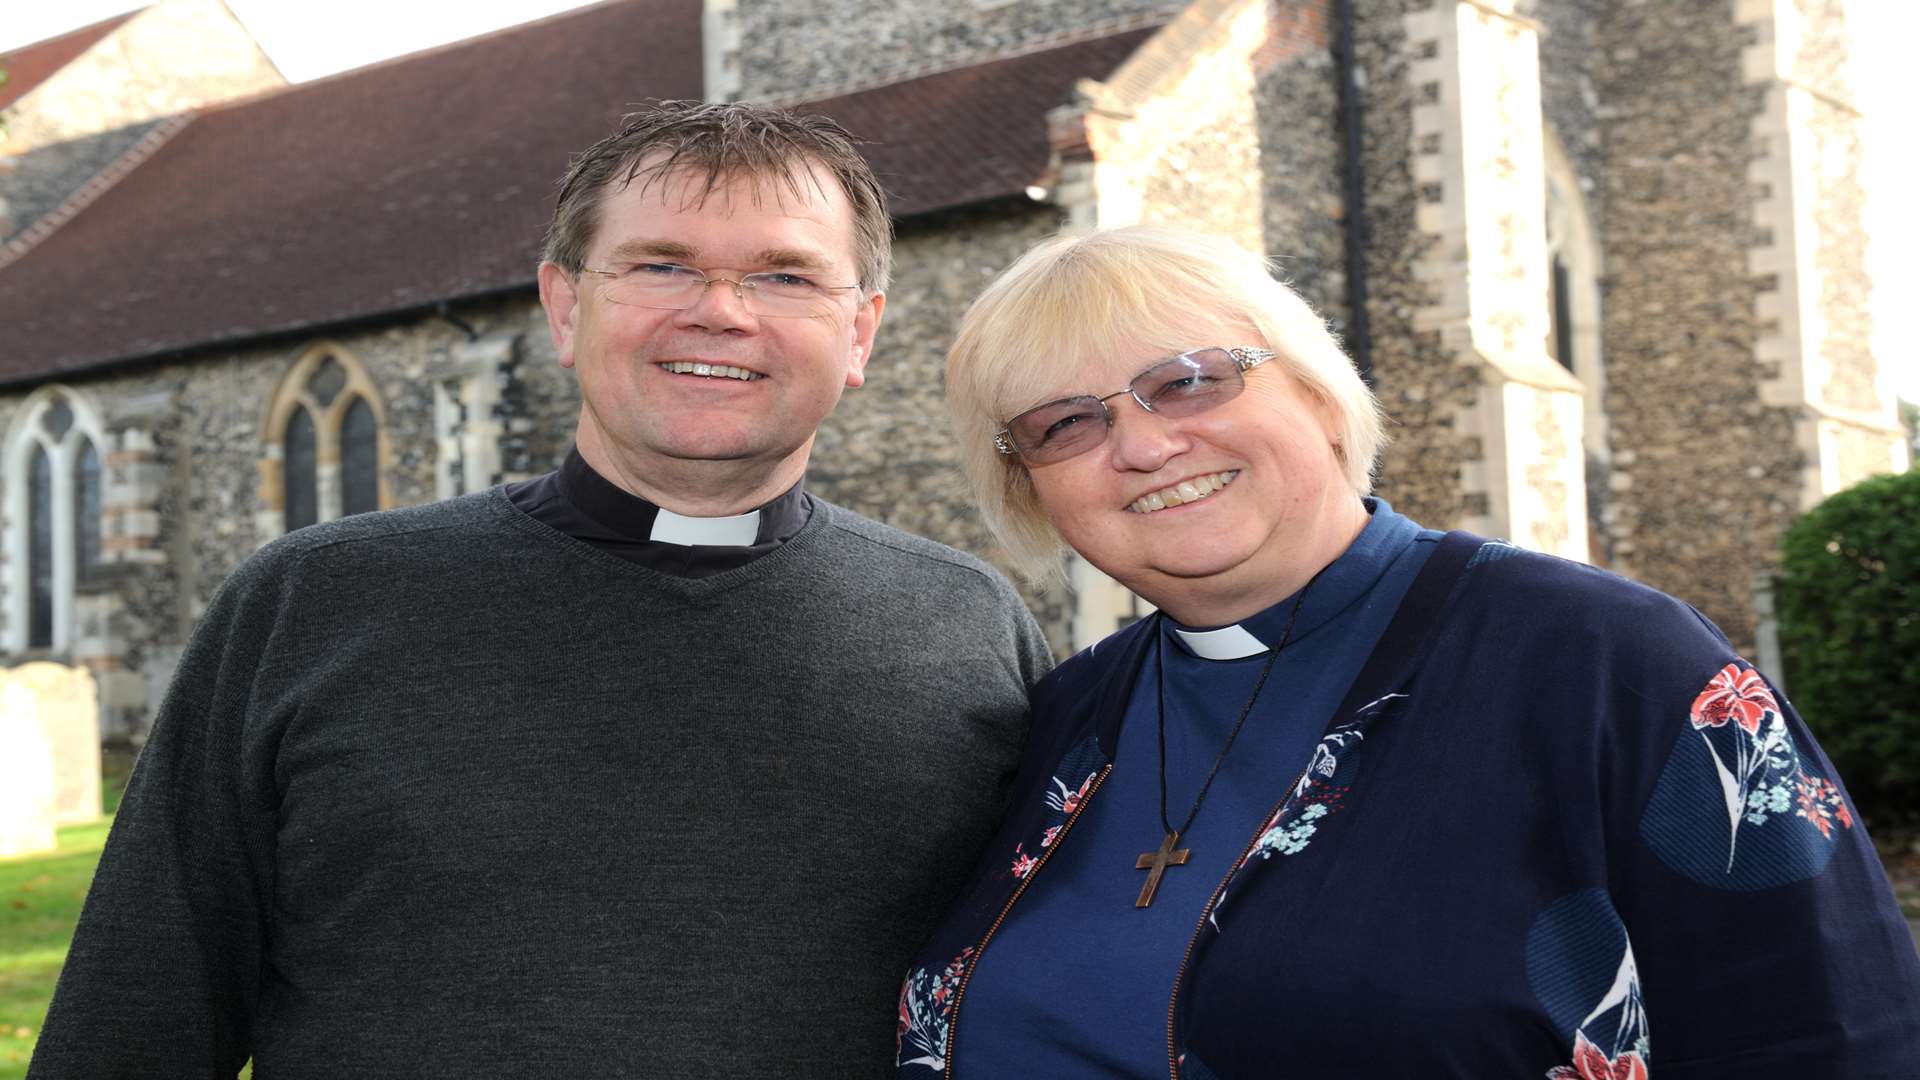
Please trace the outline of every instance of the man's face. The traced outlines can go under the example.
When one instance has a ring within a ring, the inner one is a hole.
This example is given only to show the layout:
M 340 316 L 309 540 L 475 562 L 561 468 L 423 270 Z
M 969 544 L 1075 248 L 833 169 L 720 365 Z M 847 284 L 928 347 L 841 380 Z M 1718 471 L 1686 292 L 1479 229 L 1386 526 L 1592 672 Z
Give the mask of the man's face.
M 818 316 L 770 317 L 749 312 L 731 284 L 716 281 L 684 311 L 611 304 L 602 295 L 608 277 L 585 273 L 573 277 L 551 262 L 540 267 L 541 291 L 561 365 L 575 368 L 583 403 L 577 440 L 589 460 L 631 478 L 685 474 L 691 462 L 732 462 L 746 475 L 800 475 L 819 424 L 831 412 L 845 388 L 860 386 L 885 298 L 838 291 L 830 312 Z M 736 176 L 703 193 L 704 175 L 675 172 L 643 187 L 638 183 L 604 192 L 586 267 L 623 274 L 639 264 L 674 264 L 729 278 L 760 272 L 792 272 L 833 287 L 857 281 L 851 205 L 831 174 L 815 167 L 793 191 L 783 180 Z M 687 364 L 705 364 L 715 372 L 703 375 L 683 370 Z

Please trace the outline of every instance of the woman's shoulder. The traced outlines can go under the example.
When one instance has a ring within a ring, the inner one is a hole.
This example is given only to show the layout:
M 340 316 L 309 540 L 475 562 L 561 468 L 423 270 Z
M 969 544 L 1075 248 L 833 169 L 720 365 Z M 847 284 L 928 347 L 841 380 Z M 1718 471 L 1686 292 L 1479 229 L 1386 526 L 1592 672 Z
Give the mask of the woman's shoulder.
M 1511 616 L 1521 612 L 1541 612 L 1555 617 L 1554 621 L 1591 628 L 1631 629 L 1640 634 L 1662 629 L 1692 636 L 1704 630 L 1725 643 L 1717 628 L 1687 601 L 1604 568 L 1577 561 L 1520 548 L 1504 541 L 1492 540 L 1482 545 L 1467 565 L 1455 594 L 1455 603 L 1466 613 Z
M 1045 706 L 1064 701 L 1084 700 L 1093 696 L 1113 678 L 1122 677 L 1138 663 L 1141 646 L 1151 631 L 1154 616 L 1139 619 L 1065 659 L 1034 686 L 1032 693 L 1036 716 Z

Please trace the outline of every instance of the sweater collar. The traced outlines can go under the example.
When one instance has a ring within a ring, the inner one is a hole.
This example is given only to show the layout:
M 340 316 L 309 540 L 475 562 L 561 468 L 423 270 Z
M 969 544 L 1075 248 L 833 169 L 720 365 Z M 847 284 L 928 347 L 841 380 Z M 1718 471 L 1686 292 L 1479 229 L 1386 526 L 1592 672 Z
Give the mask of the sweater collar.
M 627 491 L 603 477 L 586 462 L 576 447 L 569 452 L 558 473 L 561 491 L 582 515 L 629 539 L 682 546 L 748 546 L 791 539 L 806 522 L 804 478 L 775 499 L 745 514 L 720 517 L 692 517 L 675 513 Z

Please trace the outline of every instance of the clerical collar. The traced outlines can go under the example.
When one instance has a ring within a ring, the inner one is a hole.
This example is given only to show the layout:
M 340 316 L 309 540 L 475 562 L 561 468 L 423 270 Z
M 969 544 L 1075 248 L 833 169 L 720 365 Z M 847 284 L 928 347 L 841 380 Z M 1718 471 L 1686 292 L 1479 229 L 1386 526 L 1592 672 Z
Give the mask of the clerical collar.
M 785 540 L 797 533 L 807 520 L 803 480 L 768 503 L 744 514 L 721 517 L 690 517 L 673 512 L 620 488 L 589 466 L 576 448 L 570 452 L 556 475 L 562 494 L 583 514 L 627 539 L 689 547 L 746 547 Z
M 1392 510 L 1385 500 L 1371 497 L 1365 500 L 1370 516 L 1368 524 L 1346 550 L 1320 573 L 1298 616 L 1292 639 L 1299 641 L 1367 594 L 1403 548 L 1421 534 L 1420 526 Z M 1237 623 L 1215 628 L 1185 627 L 1168 618 L 1162 624 L 1184 652 L 1204 660 L 1231 661 L 1259 655 L 1282 638 L 1297 593 Z

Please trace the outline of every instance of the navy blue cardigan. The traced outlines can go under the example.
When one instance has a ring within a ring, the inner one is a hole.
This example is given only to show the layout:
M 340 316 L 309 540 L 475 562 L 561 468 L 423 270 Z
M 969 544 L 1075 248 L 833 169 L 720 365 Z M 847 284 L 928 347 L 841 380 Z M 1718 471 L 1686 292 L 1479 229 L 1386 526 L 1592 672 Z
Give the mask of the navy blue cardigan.
M 1600 570 L 1453 533 L 1433 555 L 1300 776 L 1274 776 L 1274 810 L 1248 825 L 1247 850 L 1199 917 L 1167 1010 L 1171 1077 L 1540 1077 L 1562 1080 L 1788 1077 L 1909 1078 L 1920 1076 L 1920 965 L 1883 873 L 1832 768 L 1790 706 L 1691 606 Z M 1046 888 L 1046 864 L 1105 780 L 1135 674 L 1154 634 L 1147 619 L 1074 656 L 1034 688 L 1034 731 L 1008 817 L 983 862 L 908 974 L 899 1003 L 899 1077 L 921 1080 L 966 1062 L 965 987 L 974 965 L 1027 888 Z

